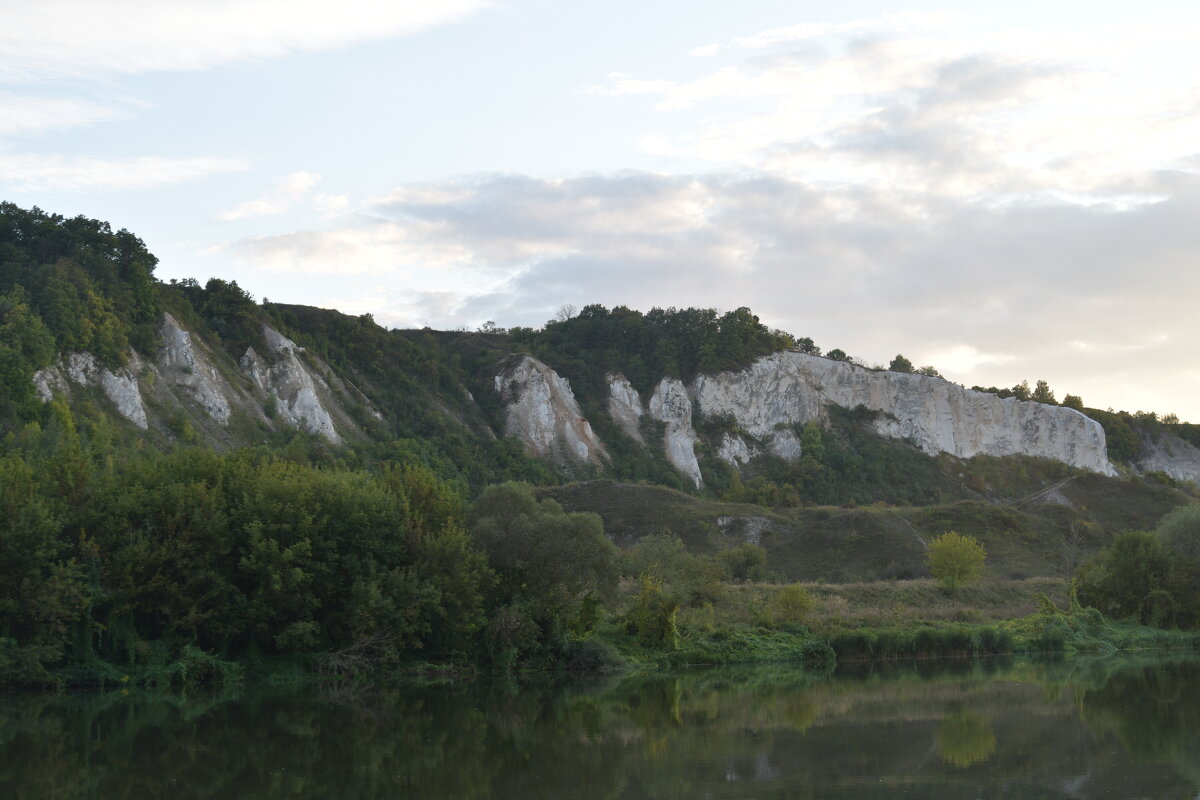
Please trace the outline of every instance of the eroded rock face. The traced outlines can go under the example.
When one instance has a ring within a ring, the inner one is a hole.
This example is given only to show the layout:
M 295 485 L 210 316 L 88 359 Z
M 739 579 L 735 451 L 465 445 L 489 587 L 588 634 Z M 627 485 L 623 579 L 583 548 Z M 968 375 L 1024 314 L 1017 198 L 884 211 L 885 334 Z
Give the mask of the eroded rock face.
M 159 332 L 162 345 L 155 360 L 161 376 L 173 383 L 180 393 L 189 397 L 209 415 L 223 425 L 228 423 L 231 411 L 228 395 L 231 391 L 223 377 L 204 354 L 194 346 L 190 333 L 182 328 L 172 315 L 164 313 Z
M 49 402 L 55 393 L 69 393 L 71 385 L 99 387 L 124 418 L 143 429 L 148 429 L 148 420 L 136 377 L 146 366 L 145 362 L 131 349 L 127 364 L 114 372 L 100 365 L 95 356 L 89 353 L 72 353 L 60 357 L 55 365 L 38 371 L 33 379 L 37 391 L 44 401 Z
M 692 424 L 692 402 L 688 392 L 680 380 L 673 378 L 662 378 L 649 402 L 649 412 L 652 418 L 665 423 L 664 446 L 667 459 L 678 470 L 691 479 L 697 489 L 702 486 L 701 472 L 695 453 L 696 436 Z
M 740 464 L 746 464 L 759 454 L 759 450 L 747 443 L 743 437 L 735 434 L 725 433 L 717 450 L 717 456 L 731 466 L 736 466 Z
M 240 365 L 245 372 L 264 393 L 275 398 L 277 415 L 284 421 L 303 430 L 323 436 L 336 444 L 341 440 L 328 410 L 322 404 L 318 393 L 328 393 L 328 388 L 320 376 L 314 376 L 297 354 L 304 350 L 289 339 L 268 326 L 263 326 L 263 335 L 273 361 L 262 358 L 251 346 L 241 358 Z
M 609 389 L 608 411 L 613 420 L 624 433 L 638 442 L 644 442 L 640 429 L 641 419 L 645 412 L 638 392 L 624 376 L 611 374 L 607 376 Z
M 1188 442 L 1169 433 L 1164 432 L 1156 438 L 1146 437 L 1143 441 L 1142 456 L 1137 465 L 1139 470 L 1143 472 L 1157 471 L 1165 473 L 1176 480 L 1192 482 L 1200 486 L 1200 450 Z
M 696 378 L 690 390 L 703 415 L 731 415 L 743 429 L 778 452 L 799 454 L 799 444 L 789 432 L 790 441 L 779 443 L 777 426 L 799 424 L 821 418 L 828 404 L 851 408 L 861 405 L 882 413 L 875 423 L 875 430 L 886 437 L 909 440 L 928 454 L 948 453 L 958 457 L 1024 455 L 1049 458 L 1105 475 L 1116 474 L 1107 458 L 1104 434 L 1100 424 L 1071 409 L 971 391 L 941 379 L 911 374 L 870 370 L 850 364 L 788 351 L 761 358 L 746 370 Z
M 505 434 L 522 439 L 535 455 L 559 463 L 592 464 L 600 467 L 607 461 L 607 451 L 582 414 L 568 382 L 548 366 L 529 355 L 523 355 L 495 378 L 495 387 L 506 404 Z

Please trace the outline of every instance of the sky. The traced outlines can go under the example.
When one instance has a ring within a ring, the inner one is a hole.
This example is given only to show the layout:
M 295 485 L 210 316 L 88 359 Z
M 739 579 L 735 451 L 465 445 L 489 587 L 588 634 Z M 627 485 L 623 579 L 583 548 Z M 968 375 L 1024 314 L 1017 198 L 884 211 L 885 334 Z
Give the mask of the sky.
M 751 308 L 765 323 L 879 365 L 900 353 L 966 386 L 1048 381 L 1058 397 L 1076 393 L 1090 406 L 1169 413 L 1200 423 L 1200 47 L 1200 7 L 1193 3 L 1007 2 L 1001 4 L 627 0 L 338 0 L 0 0 L 0 199 L 57 213 L 103 219 L 137 234 L 159 258 L 159 279 L 235 280 L 258 299 L 334 308 L 394 327 L 540 326 L 565 305 Z

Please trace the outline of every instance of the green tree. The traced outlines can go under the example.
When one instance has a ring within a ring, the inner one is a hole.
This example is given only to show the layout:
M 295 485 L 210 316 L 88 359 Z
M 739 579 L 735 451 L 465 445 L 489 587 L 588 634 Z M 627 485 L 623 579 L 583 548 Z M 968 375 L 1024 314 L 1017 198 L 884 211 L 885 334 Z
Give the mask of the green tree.
M 578 628 L 580 614 L 594 615 L 594 601 L 611 599 L 619 576 L 617 549 L 604 534 L 601 518 L 593 513 L 565 513 L 554 500 L 536 500 L 529 485 L 511 482 L 487 487 L 470 512 L 470 528 L 473 539 L 486 554 L 499 579 L 493 603 L 505 611 L 501 616 L 517 635 L 531 621 L 538 626 L 537 643 L 552 646 L 570 630 Z M 527 647 L 534 641 L 521 633 L 519 640 Z
M 795 349 L 799 352 L 816 356 L 821 356 L 821 348 L 814 343 L 811 337 L 802 337 L 795 340 Z
M 1080 396 L 1070 394 L 1066 394 L 1062 400 L 1061 405 L 1078 411 L 1083 412 L 1084 408 L 1083 402 Z
M 947 591 L 954 592 L 962 585 L 979 577 L 982 573 L 986 554 L 983 545 L 973 537 L 962 535 L 954 531 L 948 531 L 930 542 L 927 559 L 931 573 L 935 579 L 939 580 Z
M 1164 625 L 1173 622 L 1178 612 L 1178 602 L 1169 590 L 1175 558 L 1160 536 L 1153 531 L 1124 531 L 1117 535 L 1110 546 L 1080 568 L 1077 574 L 1079 599 L 1083 604 L 1094 606 L 1106 615 L 1119 619 L 1130 618 L 1149 624 Z
M 1181 558 L 1200 562 L 1200 504 L 1192 503 L 1178 507 L 1167 514 L 1159 521 L 1156 531 L 1170 549 Z
M 851 361 L 851 357 L 843 350 L 839 348 L 834 348 L 826 353 L 825 357 L 835 361 L 847 362 Z
M 1057 404 L 1053 391 L 1051 390 L 1047 381 L 1043 380 L 1038 380 L 1036 386 L 1031 395 L 1030 399 L 1037 402 L 1053 405 Z
M 916 371 L 912 362 L 908 358 L 898 353 L 889 363 L 888 370 L 896 372 L 909 373 L 913 373 Z

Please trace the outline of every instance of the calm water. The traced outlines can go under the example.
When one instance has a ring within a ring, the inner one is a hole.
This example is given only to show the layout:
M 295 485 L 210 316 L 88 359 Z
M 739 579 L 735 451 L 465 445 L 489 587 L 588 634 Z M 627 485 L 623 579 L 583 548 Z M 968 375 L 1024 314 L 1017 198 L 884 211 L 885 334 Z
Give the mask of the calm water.
M 1194 798 L 1200 795 L 1200 661 L 1161 660 L 1137 662 L 1108 660 L 1051 664 L 941 665 L 813 676 L 780 668 L 711 671 L 622 679 L 552 688 L 504 685 L 411 690 L 310 690 L 247 689 L 238 694 L 192 697 L 133 694 L 4 697 L 0 709 L 0 798 L 298 797 L 329 798 L 769 798 Z

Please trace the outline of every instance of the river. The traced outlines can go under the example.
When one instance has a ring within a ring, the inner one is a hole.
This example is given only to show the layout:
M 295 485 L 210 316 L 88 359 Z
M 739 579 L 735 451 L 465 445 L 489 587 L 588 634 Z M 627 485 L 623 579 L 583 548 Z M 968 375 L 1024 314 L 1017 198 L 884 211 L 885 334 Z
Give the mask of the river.
M 177 694 L 111 691 L 97 694 L 7 695 L 0 706 L 0 796 L 8 798 L 419 798 L 433 800 L 480 798 L 607 800 L 645 798 L 1196 798 L 1200 792 L 1200 660 L 1122 657 L 1039 662 L 959 662 L 840 668 L 831 675 L 815 675 L 781 666 L 722 669 L 541 684 L 493 682 L 434 688 L 320 687 L 251 687 L 219 694 Z

